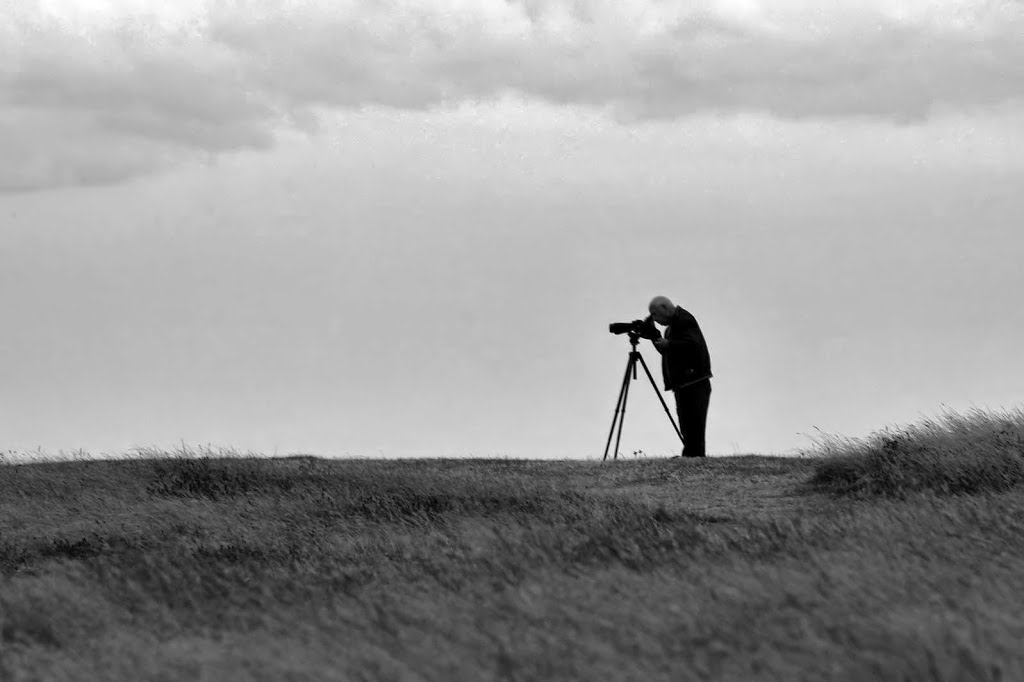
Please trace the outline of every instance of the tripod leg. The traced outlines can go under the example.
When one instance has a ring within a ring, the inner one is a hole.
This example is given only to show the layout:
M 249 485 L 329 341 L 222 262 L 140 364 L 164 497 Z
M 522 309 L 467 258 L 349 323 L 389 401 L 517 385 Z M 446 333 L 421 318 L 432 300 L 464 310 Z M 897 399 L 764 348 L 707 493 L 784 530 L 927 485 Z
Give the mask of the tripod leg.
M 662 405 L 675 431 L 682 441 L 684 440 L 680 429 L 677 425 L 666 402 L 663 397 L 642 355 L 637 355 L 650 381 L 652 386 Z
M 635 366 L 636 362 L 635 357 L 631 355 L 627 370 L 621 409 L 613 459 L 617 460 L 617 458 L 626 409 L 626 405 L 628 398 L 630 387 L 630 380 L 635 373 Z
M 606 460 L 611 442 L 612 437 L 615 432 L 616 422 L 619 421 L 620 410 L 624 411 L 624 407 L 625 403 L 624 398 L 627 391 L 630 378 L 630 373 L 632 365 L 632 360 L 627 362 L 626 370 L 620 388 L 611 426 L 606 444 L 602 461 Z

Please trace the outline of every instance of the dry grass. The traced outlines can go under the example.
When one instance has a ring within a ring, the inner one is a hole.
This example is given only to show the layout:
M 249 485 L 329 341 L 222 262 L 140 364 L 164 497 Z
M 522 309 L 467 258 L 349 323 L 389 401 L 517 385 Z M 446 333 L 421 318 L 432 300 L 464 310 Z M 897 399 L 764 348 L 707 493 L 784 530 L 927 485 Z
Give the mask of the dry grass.
M 1024 412 L 1016 410 L 1002 413 L 974 411 L 965 415 L 950 412 L 908 427 L 880 432 L 865 440 L 856 440 L 828 437 L 818 446 L 824 459 L 817 467 L 811 484 L 837 493 L 900 496 L 925 490 L 947 495 L 1008 490 L 1024 482 Z
M 947 455 L 912 454 L 904 461 L 878 457 L 867 443 L 845 451 L 834 440 L 823 457 L 796 459 L 755 457 L 603 463 L 490 460 L 345 461 L 186 456 L 0 466 L 0 680 L 502 680 L 575 679 L 1024 680 L 1024 493 L 983 466 L 960 462 L 953 477 Z M 1003 432 L 1004 421 L 974 416 L 941 431 L 983 441 L 985 456 L 1002 463 L 992 443 L 1019 443 L 1020 430 Z M 904 432 L 911 440 L 940 432 L 932 425 Z M 901 443 L 899 453 L 928 449 L 923 441 Z M 954 452 L 953 435 L 936 440 Z

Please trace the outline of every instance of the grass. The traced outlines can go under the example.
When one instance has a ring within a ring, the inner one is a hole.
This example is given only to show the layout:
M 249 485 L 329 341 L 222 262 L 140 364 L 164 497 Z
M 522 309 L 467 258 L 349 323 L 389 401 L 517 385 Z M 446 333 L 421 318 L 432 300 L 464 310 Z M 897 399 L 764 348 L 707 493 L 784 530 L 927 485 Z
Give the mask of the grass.
M 964 494 L 1007 491 L 1024 482 L 1024 410 L 996 413 L 977 410 L 964 415 L 949 411 L 936 419 L 929 419 L 908 427 L 880 432 L 865 441 L 827 437 L 819 444 L 826 458 L 817 469 L 811 483 L 822 489 L 844 494 L 886 495 L 896 497 L 927 490 L 942 494 Z
M 1024 421 L 1020 414 L 974 414 L 885 432 L 863 441 L 830 438 L 805 458 L 746 457 L 600 462 L 496 460 L 345 460 L 200 456 L 189 452 L 116 461 L 41 462 L 0 466 L 0 680 L 509 680 L 566 679 L 1024 680 L 1024 490 L 1019 472 Z

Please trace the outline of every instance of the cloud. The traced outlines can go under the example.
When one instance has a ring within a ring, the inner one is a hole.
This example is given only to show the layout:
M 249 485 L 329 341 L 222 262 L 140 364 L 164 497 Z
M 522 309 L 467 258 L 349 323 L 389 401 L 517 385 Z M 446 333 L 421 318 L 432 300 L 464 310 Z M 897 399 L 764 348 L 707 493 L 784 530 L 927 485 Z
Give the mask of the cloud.
M 489 98 L 510 90 L 549 101 L 592 105 L 629 118 L 675 117 L 702 111 L 764 111 L 783 117 L 872 115 L 902 120 L 923 118 L 935 109 L 984 106 L 1020 96 L 1024 73 L 1024 7 L 1020 3 L 906 2 L 895 12 L 884 3 L 823 6 L 808 2 L 763 3 L 752 0 L 707 0 L 687 5 L 650 0 L 448 3 L 444 12 L 429 3 L 350 4 L 344 9 L 316 2 L 292 3 L 281 13 L 252 11 L 262 0 L 245 5 L 244 17 L 213 15 L 210 37 L 242 55 L 255 83 L 293 101 L 345 106 L 371 104 L 419 108 L 470 98 Z
M 273 145 L 276 130 L 314 121 L 311 111 L 321 107 L 356 108 L 379 106 L 420 109 L 501 98 L 509 93 L 554 103 L 590 107 L 621 120 L 670 119 L 697 113 L 759 112 L 786 119 L 869 117 L 906 122 L 921 121 L 937 111 L 969 111 L 1019 101 L 1024 95 L 1024 4 L 1007 0 L 846 0 L 845 4 L 792 0 L 701 0 L 685 4 L 654 0 L 448 0 L 181 0 L 163 7 L 141 0 L 18 0 L 0 14 L 0 190 L 116 181 L 200 155 Z

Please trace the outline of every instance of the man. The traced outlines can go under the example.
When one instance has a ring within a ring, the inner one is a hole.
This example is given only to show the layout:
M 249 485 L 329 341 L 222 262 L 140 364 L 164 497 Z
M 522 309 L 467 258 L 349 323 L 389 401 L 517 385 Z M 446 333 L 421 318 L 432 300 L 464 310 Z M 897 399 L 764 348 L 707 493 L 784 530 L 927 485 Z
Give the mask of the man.
M 657 296 L 649 303 L 649 311 L 654 322 L 666 327 L 663 335 L 651 341 L 662 356 L 662 368 L 665 390 L 674 391 L 680 430 L 684 445 L 682 457 L 706 457 L 705 444 L 706 421 L 711 391 L 711 376 L 710 355 L 702 332 L 694 316 L 664 296 Z

